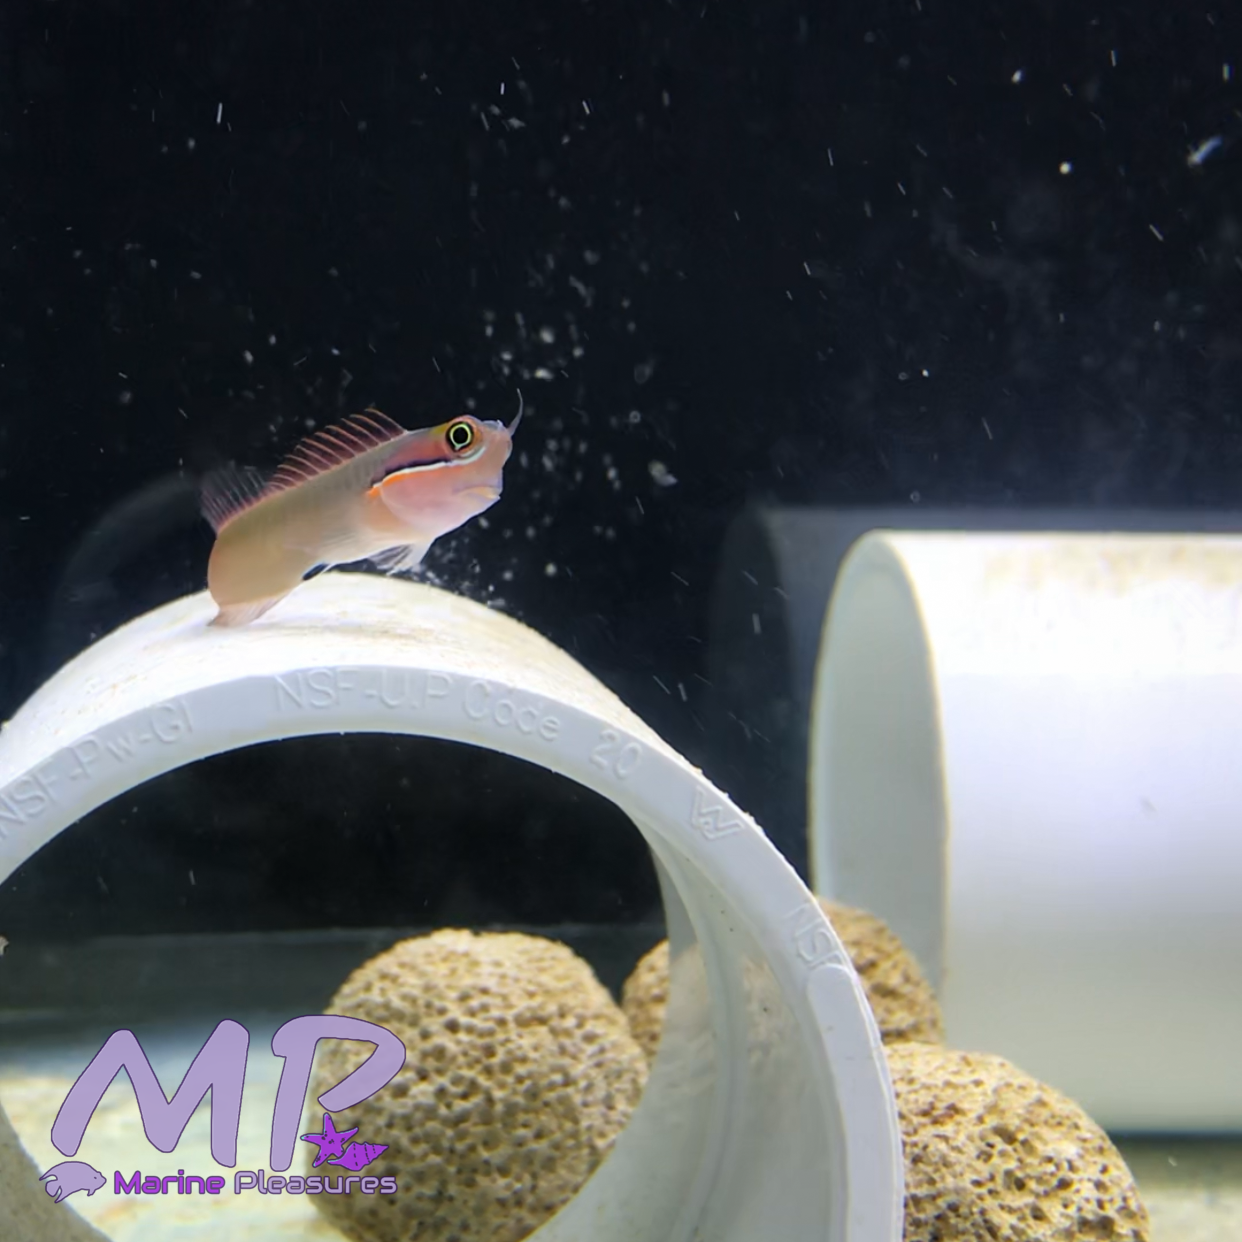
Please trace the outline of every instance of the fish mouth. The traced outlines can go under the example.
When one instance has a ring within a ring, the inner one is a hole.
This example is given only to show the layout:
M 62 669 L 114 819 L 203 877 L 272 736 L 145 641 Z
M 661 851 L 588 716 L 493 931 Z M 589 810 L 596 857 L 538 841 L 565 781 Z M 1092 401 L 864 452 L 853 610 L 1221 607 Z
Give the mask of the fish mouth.
M 460 489 L 458 494 L 491 501 L 497 501 L 501 495 L 501 489 L 498 485 L 486 484 L 481 484 Z

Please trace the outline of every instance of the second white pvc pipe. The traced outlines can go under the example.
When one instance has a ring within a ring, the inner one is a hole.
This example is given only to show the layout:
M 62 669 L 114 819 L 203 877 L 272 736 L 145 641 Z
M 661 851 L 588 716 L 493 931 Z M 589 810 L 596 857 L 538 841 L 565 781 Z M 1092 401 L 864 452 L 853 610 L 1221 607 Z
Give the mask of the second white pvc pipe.
M 951 1044 L 999 1053 L 1080 1101 L 1102 1123 L 1117 1129 L 1214 1130 L 1242 1128 L 1242 541 L 1236 537 L 872 532 L 857 543 L 842 567 L 826 622 L 817 676 L 811 740 L 812 878 L 817 890 L 874 910 L 902 935 L 939 985 Z

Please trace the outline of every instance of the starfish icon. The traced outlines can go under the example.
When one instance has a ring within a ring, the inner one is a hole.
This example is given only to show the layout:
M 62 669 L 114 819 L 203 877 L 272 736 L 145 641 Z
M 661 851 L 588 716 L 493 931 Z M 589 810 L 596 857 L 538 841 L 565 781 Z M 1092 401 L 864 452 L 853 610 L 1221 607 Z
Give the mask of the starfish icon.
M 302 1134 L 301 1139 L 318 1145 L 319 1152 L 311 1167 L 317 1167 L 330 1157 L 343 1157 L 345 1142 L 357 1133 L 358 1127 L 342 1132 L 337 1131 L 329 1113 L 323 1113 L 323 1133 Z

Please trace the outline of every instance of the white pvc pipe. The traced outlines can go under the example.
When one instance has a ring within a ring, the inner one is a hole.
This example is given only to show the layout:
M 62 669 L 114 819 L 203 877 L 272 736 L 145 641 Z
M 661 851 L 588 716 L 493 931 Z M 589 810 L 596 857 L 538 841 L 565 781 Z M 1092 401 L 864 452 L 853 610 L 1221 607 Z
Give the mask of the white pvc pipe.
M 763 1235 L 808 1242 L 898 1242 L 902 1228 L 901 1145 L 886 1063 L 857 975 L 814 899 L 755 824 L 565 653 L 511 618 L 447 593 L 377 576 L 326 574 L 304 585 L 270 615 L 241 630 L 208 627 L 214 608 L 205 594 L 177 601 L 136 620 L 84 652 L 46 684 L 0 733 L 0 882 L 55 835 L 98 805 L 166 771 L 214 753 L 275 739 L 340 732 L 402 733 L 455 740 L 505 753 L 562 773 L 613 800 L 645 835 L 660 867 L 673 950 L 672 993 L 664 1038 L 642 1101 L 606 1162 L 575 1199 L 532 1237 L 551 1242 L 590 1237 L 598 1242 L 750 1242 Z M 43 1196 L 35 1170 L 0 1161 L 0 1196 Z M 89 1130 L 80 1157 L 90 1161 Z
M 1079 1100 L 1100 1122 L 1116 1129 L 1210 1130 L 1242 1128 L 1242 538 L 1226 536 L 922 533 L 889 531 L 862 537 L 844 562 L 825 624 L 811 723 L 812 875 L 817 890 L 868 907 L 892 923 L 938 981 L 951 1044 L 1000 1053 Z

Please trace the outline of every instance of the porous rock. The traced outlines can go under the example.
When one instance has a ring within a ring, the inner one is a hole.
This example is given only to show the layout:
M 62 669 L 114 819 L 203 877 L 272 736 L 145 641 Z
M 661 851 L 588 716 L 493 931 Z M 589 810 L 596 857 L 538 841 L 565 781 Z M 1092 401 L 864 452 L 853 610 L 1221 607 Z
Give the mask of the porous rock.
M 885 1044 L 913 1040 L 929 1043 L 942 1043 L 944 1035 L 942 1013 L 933 989 L 914 958 L 884 921 L 866 911 L 820 898 L 819 903 L 840 938 L 860 978 Z
M 1126 1164 L 1104 1132 L 1072 1101 L 996 1056 L 958 1052 L 918 1042 L 902 1042 L 886 1047 L 903 1132 L 906 1172 L 905 1242 L 1147 1242 L 1150 1234 L 1148 1218 Z
M 661 1037 L 669 992 L 669 945 L 667 940 L 663 940 L 642 957 L 623 985 L 621 1005 L 633 1036 L 649 1060 L 654 1058 Z
M 0 1105 L 0 1238 L 5 1242 L 107 1242 L 106 1237 L 75 1212 L 69 1203 L 56 1204 L 40 1180 L 40 1172 L 20 1142 L 2 1105 Z
M 561 943 L 524 935 L 445 930 L 399 943 L 357 969 L 335 995 L 328 1011 L 376 1022 L 397 1034 L 409 1050 L 405 1067 L 379 1094 L 333 1117 L 338 1129 L 358 1126 L 357 1139 L 389 1146 L 365 1173 L 398 1178 L 398 1195 L 316 1195 L 315 1203 L 338 1229 L 360 1242 L 471 1242 L 518 1242 L 572 1197 L 604 1158 L 638 1101 L 646 1080 L 646 1061 L 618 1007 L 587 964 Z M 371 1051 L 367 1044 L 324 1040 L 316 1064 L 312 1099 L 357 1067 Z
M 820 904 L 838 934 L 859 975 L 884 1042 L 915 1040 L 939 1043 L 944 1038 L 941 1010 L 929 982 L 899 939 L 876 915 L 820 898 Z M 668 1000 L 668 943 L 664 940 L 641 959 L 623 986 L 622 1006 L 633 1033 L 649 1059 L 655 1057 Z

